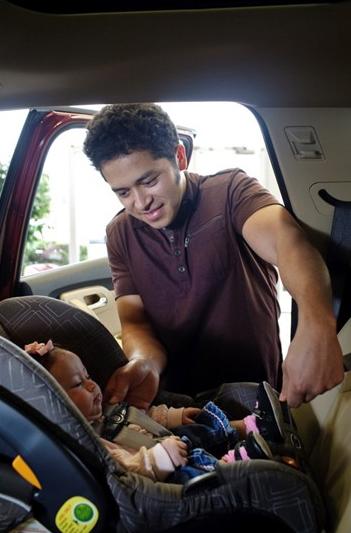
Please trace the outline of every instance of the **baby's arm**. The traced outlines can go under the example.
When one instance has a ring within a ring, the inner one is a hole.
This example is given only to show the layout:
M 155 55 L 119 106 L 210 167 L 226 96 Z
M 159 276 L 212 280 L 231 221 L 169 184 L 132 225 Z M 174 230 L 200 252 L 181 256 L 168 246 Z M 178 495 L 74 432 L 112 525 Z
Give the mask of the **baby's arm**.
M 153 447 L 149 449 L 143 446 L 138 450 L 134 452 L 125 449 L 121 446 L 113 442 L 108 441 L 102 438 L 100 440 L 110 453 L 116 462 L 127 471 L 143 475 L 155 481 L 163 481 L 174 471 L 177 466 L 184 466 L 187 462 L 187 445 L 175 436 L 170 436 L 158 443 Z
M 148 410 L 147 414 L 154 420 L 168 429 L 171 429 L 180 425 L 189 424 L 194 422 L 193 418 L 200 413 L 200 409 L 193 407 L 186 407 L 178 408 L 168 407 L 164 404 L 162 404 L 157 406 L 153 406 Z
M 188 455 L 186 443 L 182 442 L 179 437 L 171 436 L 166 438 L 147 451 L 149 452 L 153 470 L 157 480 L 164 481 L 177 467 L 184 466 L 187 462 L 187 457 Z
M 113 442 L 107 440 L 100 437 L 101 442 L 107 449 L 115 461 L 127 471 L 143 475 L 155 481 L 157 479 L 153 465 L 153 457 L 151 453 L 151 449 L 147 450 L 144 446 L 135 451 L 125 449 L 121 446 Z

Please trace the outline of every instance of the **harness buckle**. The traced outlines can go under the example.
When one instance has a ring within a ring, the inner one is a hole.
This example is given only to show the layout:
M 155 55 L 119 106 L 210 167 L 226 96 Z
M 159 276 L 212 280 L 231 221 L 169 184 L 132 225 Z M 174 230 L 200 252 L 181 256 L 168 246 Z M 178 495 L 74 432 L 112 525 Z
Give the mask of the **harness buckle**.
M 107 440 L 111 440 L 112 441 L 121 430 L 128 422 L 128 404 L 122 401 L 121 403 L 114 405 L 112 409 L 109 413 L 105 415 L 101 436 Z

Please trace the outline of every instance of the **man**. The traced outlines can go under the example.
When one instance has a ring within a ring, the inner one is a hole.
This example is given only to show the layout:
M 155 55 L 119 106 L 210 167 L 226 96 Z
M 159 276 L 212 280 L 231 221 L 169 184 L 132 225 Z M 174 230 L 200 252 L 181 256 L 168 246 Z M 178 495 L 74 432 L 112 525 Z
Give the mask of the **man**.
M 296 406 L 333 387 L 343 379 L 342 355 L 336 334 L 336 326 L 331 305 L 330 279 L 326 267 L 319 254 L 308 242 L 300 227 L 272 195 L 241 170 L 235 169 L 204 177 L 186 172 L 187 163 L 185 150 L 169 117 L 159 106 L 147 104 L 108 105 L 96 115 L 89 126 L 84 151 L 126 208 L 116 216 L 107 227 L 107 247 L 122 328 L 122 341 L 129 363 L 114 373 L 106 388 L 112 402 L 125 399 L 137 406 L 147 407 L 156 394 L 161 374 L 169 390 L 193 394 L 230 381 L 267 381 L 281 391 L 280 399 Z M 297 303 L 299 315 L 297 330 L 282 367 L 278 323 L 278 307 L 275 290 L 276 272 L 273 264 L 278 267 L 283 284 Z

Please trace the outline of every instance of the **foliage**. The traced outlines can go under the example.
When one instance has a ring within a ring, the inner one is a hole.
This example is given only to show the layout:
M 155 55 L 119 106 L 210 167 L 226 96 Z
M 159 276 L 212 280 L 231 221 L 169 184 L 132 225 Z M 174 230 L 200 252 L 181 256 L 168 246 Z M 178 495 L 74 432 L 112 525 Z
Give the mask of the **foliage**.
M 43 246 L 39 246 L 33 249 L 28 252 L 27 261 L 26 265 L 37 263 L 49 263 L 55 265 L 65 265 L 69 263 L 69 248 L 67 243 L 62 244 L 54 242 L 40 241 Z M 81 245 L 79 251 L 79 261 L 82 261 L 88 258 L 88 253 L 87 246 Z M 27 247 L 28 250 L 28 244 Z
M 28 228 L 26 243 L 23 261 L 23 268 L 29 264 L 37 262 L 45 262 L 45 260 L 41 260 L 41 252 L 46 249 L 48 243 L 43 239 L 43 230 L 46 224 L 45 217 L 49 214 L 50 210 L 49 177 L 44 173 L 41 177 L 34 201 Z
M 45 240 L 43 234 L 46 223 L 46 218 L 50 211 L 50 201 L 49 178 L 45 173 L 41 177 L 34 201 L 27 233 L 23 264 L 23 269 L 29 265 L 39 263 L 48 263 L 58 265 L 64 265 L 69 263 L 68 251 L 68 244 L 62 244 Z M 7 168 L 0 163 L 0 195 L 4 184 Z M 80 246 L 79 255 L 79 261 L 87 259 L 88 253 L 86 246 Z
M 50 210 L 49 179 L 49 177 L 44 173 L 41 177 L 38 188 L 33 205 L 30 221 L 27 234 L 27 242 L 28 254 L 31 254 L 36 247 L 40 247 L 41 243 L 44 243 L 42 234 L 45 223 L 45 217 L 49 214 Z M 6 167 L 0 163 L 0 194 L 4 184 L 7 171 Z

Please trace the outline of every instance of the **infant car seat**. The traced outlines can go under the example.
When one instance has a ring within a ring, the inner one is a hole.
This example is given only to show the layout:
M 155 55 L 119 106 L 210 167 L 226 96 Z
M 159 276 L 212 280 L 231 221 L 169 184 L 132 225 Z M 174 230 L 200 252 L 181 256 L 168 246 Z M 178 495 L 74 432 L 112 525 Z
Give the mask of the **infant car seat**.
M 0 531 L 9 531 L 29 516 L 33 516 L 52 532 L 118 532 L 199 531 L 212 525 L 223 530 L 247 531 L 266 522 L 270 532 L 316 533 L 323 531 L 324 513 L 319 493 L 311 477 L 289 466 L 270 460 L 241 461 L 228 465 L 218 465 L 216 472 L 192 480 L 184 486 L 153 481 L 140 475 L 127 472 L 112 460 L 92 429 L 53 378 L 42 366 L 24 352 L 21 347 L 30 341 L 52 339 L 54 343 L 63 344 L 80 356 L 92 377 L 103 387 L 114 370 L 126 362 L 125 356 L 107 329 L 92 316 L 61 301 L 39 296 L 26 296 L 0 301 L 0 498 Z M 233 403 L 239 405 L 245 397 L 252 398 L 252 386 L 233 383 L 230 387 Z

